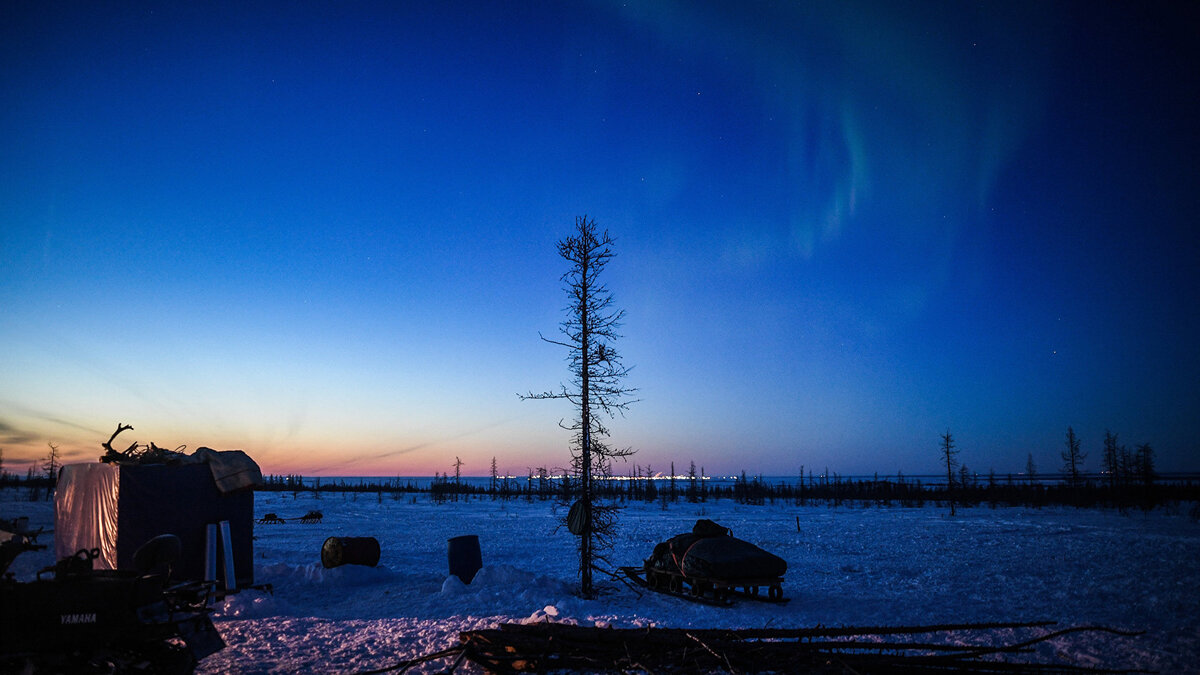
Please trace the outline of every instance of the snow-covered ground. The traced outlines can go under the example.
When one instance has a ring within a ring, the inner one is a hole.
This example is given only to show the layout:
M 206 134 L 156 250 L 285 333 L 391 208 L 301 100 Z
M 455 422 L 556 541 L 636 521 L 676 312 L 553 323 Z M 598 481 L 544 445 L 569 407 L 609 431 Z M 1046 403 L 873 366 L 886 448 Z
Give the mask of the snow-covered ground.
M 1168 673 L 1200 671 L 1200 525 L 1188 519 L 1186 509 L 1128 513 L 1062 508 L 972 508 L 952 517 L 943 509 L 797 507 L 793 505 L 743 506 L 726 501 L 697 504 L 630 504 L 619 516 L 620 531 L 612 559 L 619 564 L 638 565 L 658 541 L 690 529 L 697 518 L 710 518 L 790 562 L 783 591 L 792 601 L 785 605 L 743 602 L 731 608 L 710 607 L 623 587 L 594 601 L 573 596 L 577 557 L 573 536 L 558 525 L 566 509 L 551 502 L 472 500 L 433 505 L 427 495 L 334 495 L 293 497 L 291 493 L 258 493 L 255 514 L 274 512 L 290 520 L 282 525 L 255 525 L 256 581 L 274 586 L 274 595 L 247 590 L 221 603 L 214 619 L 229 647 L 201 663 L 202 673 L 349 672 L 378 668 L 456 644 L 458 632 L 512 621 L 549 620 L 588 625 L 694 627 L 795 627 L 1053 620 L 1063 626 L 1095 624 L 1147 632 L 1131 639 L 1096 632 L 1068 635 L 1043 645 L 1037 658 L 1108 667 L 1153 669 Z M 383 552 L 378 567 L 348 565 L 326 571 L 320 563 L 321 544 L 329 536 L 377 538 Z M 468 587 L 447 574 L 447 539 L 465 533 L 478 535 L 485 567 Z M 13 500 L 9 493 L 0 504 L 0 517 L 30 516 L 32 526 L 52 526 L 52 505 Z M 21 579 L 53 561 L 51 551 L 22 555 L 12 569 Z M 321 524 L 302 524 L 292 519 L 317 508 L 326 516 Z M 993 637 L 1001 641 L 1037 634 L 998 631 Z

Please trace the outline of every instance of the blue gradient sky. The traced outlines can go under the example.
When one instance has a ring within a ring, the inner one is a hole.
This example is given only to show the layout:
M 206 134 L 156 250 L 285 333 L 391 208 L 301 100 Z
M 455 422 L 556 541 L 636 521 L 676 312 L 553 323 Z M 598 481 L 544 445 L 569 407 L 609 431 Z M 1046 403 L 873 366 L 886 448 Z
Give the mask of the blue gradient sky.
M 1200 458 L 1199 328 L 1197 16 L 1186 4 L 1098 3 L 659 3 L 295 3 L 276 9 L 235 3 L 6 3 L 0 13 L 0 248 L 0 441 L 7 469 L 21 471 L 54 441 L 68 459 L 92 461 L 118 421 L 135 425 L 120 441 L 246 449 L 270 473 L 411 475 L 449 470 L 457 454 L 467 474 L 485 474 L 494 455 L 502 472 L 566 464 L 567 435 L 555 424 L 571 410 L 555 402 L 520 402 L 515 393 L 550 388 L 567 379 L 563 354 L 537 337 L 555 332 L 564 304 L 554 243 L 585 212 L 619 240 L 607 281 L 627 315 L 621 347 L 640 401 L 612 426 L 615 444 L 636 448 L 638 464 L 793 475 L 801 465 L 845 473 L 936 472 L 939 434 L 951 428 L 970 470 L 1020 472 L 1030 452 L 1042 471 L 1056 471 L 1067 425 L 1074 425 L 1096 470 L 1105 428 L 1129 444 L 1152 443 L 1162 470 L 1196 469 Z

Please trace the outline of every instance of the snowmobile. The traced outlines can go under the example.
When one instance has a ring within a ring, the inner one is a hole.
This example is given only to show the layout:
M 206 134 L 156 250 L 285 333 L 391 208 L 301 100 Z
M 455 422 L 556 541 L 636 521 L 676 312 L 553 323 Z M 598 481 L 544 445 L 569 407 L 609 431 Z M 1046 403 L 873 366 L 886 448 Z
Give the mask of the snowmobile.
M 737 598 L 779 603 L 786 602 L 782 590 L 783 575 L 787 567 L 786 561 L 746 541 L 733 537 L 730 530 L 710 520 L 698 520 L 691 533 L 680 534 L 656 545 L 650 557 L 640 567 L 621 567 L 622 572 L 639 585 L 654 591 L 706 604 L 729 606 Z
M 153 673 L 174 675 L 192 673 L 199 661 L 227 646 L 211 621 L 209 605 L 215 581 L 169 584 L 170 569 L 179 556 L 181 546 L 178 537 L 168 534 L 153 538 L 134 553 L 134 570 L 96 570 L 92 567 L 99 550 L 81 550 L 38 572 L 35 581 L 19 582 L 6 569 L 21 552 L 45 548 L 20 535 L 0 543 L 0 662 L 0 672 L 45 673 Z

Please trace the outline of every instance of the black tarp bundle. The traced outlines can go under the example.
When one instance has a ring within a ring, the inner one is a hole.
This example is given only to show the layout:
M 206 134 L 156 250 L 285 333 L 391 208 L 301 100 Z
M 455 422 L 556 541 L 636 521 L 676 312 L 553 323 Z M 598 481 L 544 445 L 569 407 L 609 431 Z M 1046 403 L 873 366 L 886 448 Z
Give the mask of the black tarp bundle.
M 655 569 L 682 574 L 686 576 L 730 581 L 742 579 L 771 579 L 782 576 L 786 572 L 787 564 L 783 559 L 750 543 L 732 536 L 729 530 L 707 519 L 698 520 L 691 533 L 680 534 L 656 545 L 649 562 Z
M 162 534 L 175 534 L 181 541 L 181 557 L 172 572 L 172 581 L 203 580 L 205 576 L 208 525 L 228 521 L 236 581 L 239 587 L 253 584 L 253 489 L 244 488 L 230 492 L 221 492 L 213 469 L 206 462 L 181 465 L 84 463 L 64 466 L 56 489 L 55 512 L 55 548 L 57 558 L 69 557 L 82 549 L 99 549 L 99 555 L 93 562 L 94 569 L 133 569 L 133 552 L 151 539 Z M 223 566 L 224 554 L 222 550 L 218 556 L 218 567 Z

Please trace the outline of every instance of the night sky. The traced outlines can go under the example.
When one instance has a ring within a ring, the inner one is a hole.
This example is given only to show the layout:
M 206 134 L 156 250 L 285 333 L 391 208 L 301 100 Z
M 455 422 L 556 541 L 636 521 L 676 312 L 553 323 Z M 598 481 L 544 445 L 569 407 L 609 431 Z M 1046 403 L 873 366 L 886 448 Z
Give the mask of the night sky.
M 538 339 L 555 333 L 566 305 L 554 243 L 585 213 L 618 240 L 606 280 L 626 318 L 620 347 L 639 401 L 611 425 L 614 445 L 634 447 L 642 467 L 794 475 L 801 466 L 846 474 L 938 472 L 938 436 L 950 428 L 970 471 L 1021 472 L 1030 453 L 1041 472 L 1057 472 L 1068 425 L 1079 435 L 1096 471 L 1106 428 L 1130 446 L 1151 443 L 1161 472 L 1200 468 L 1200 249 L 1196 227 L 1200 206 L 1200 26 L 1195 3 L 502 2 L 158 3 L 5 2 L 0 9 L 0 438 L 5 469 L 22 473 L 55 442 L 67 461 L 94 461 L 118 421 L 135 425 L 118 441 L 246 449 L 268 473 L 418 475 L 449 470 L 460 455 L 464 473 L 513 472 L 567 465 L 566 403 L 518 401 L 517 392 L 550 390 L 569 379 L 563 351 Z

